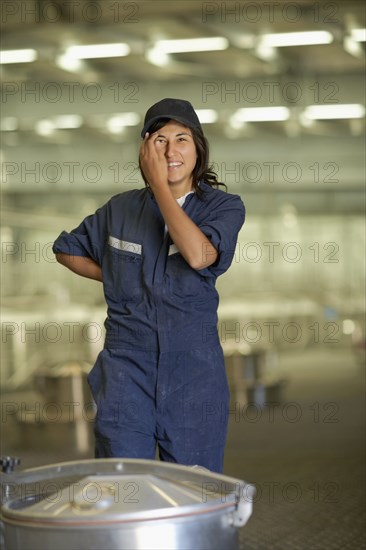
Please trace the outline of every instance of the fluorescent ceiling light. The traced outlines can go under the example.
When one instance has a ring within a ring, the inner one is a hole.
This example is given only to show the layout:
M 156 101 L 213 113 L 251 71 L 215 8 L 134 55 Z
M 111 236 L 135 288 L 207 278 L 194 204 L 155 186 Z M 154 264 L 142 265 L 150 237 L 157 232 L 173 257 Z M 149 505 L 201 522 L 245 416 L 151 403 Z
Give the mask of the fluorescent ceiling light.
M 159 40 L 145 54 L 148 61 L 154 65 L 161 67 L 169 65 L 172 61 L 169 54 L 174 53 L 209 51 L 225 50 L 229 45 L 228 39 L 221 37 L 213 37 L 211 38 L 183 39 L 173 40 Z
M 55 127 L 52 121 L 48 119 L 42 119 L 44 120 L 37 121 L 35 125 L 35 129 L 36 133 L 42 136 L 47 136 L 52 135 L 55 131 Z
M 344 119 L 363 118 L 365 115 L 365 107 L 360 104 L 335 104 L 333 105 L 327 104 L 325 105 L 311 105 L 307 107 L 304 111 L 303 115 L 308 119 L 314 120 L 327 119 Z
M 154 50 L 156 49 L 166 53 L 177 53 L 192 52 L 226 50 L 229 46 L 229 41 L 223 37 L 210 37 L 208 38 L 182 39 L 164 40 L 158 40 L 154 45 Z
M 1 120 L 0 125 L 1 131 L 13 131 L 18 129 L 18 119 L 15 117 L 5 117 Z
M 359 42 L 365 42 L 366 40 L 366 28 L 355 28 L 351 30 L 351 34 L 350 35 L 353 40 Z
M 197 109 L 196 112 L 199 119 L 202 124 L 208 123 L 212 123 L 216 122 L 218 118 L 218 114 L 215 110 L 211 109 Z
M 353 333 L 356 327 L 356 326 L 353 320 L 349 319 L 344 319 L 342 325 L 344 335 L 345 334 L 349 335 Z
M 16 50 L 4 50 L 0 52 L 0 63 L 2 64 L 19 63 L 23 63 L 32 62 L 36 60 L 38 56 L 37 51 L 33 49 L 20 49 Z
M 229 125 L 231 129 L 235 130 L 239 130 L 243 128 L 245 124 L 245 122 L 241 120 L 240 120 L 233 115 L 229 119 Z
M 261 46 L 274 47 L 300 46 L 303 45 L 328 44 L 333 41 L 333 35 L 327 31 L 307 31 L 303 32 L 280 33 L 272 34 L 265 34 L 259 38 Z
M 170 63 L 171 59 L 170 59 L 169 55 L 161 50 L 154 48 L 150 49 L 146 52 L 146 57 L 149 62 L 154 65 L 162 67 L 166 66 Z
M 79 128 L 83 122 L 83 118 L 79 115 L 73 114 L 71 115 L 61 115 L 53 117 L 50 119 L 42 119 L 36 122 L 35 127 L 36 132 L 40 135 L 47 136 L 52 134 L 58 129 L 72 129 Z
M 80 72 L 84 67 L 83 61 L 79 59 L 67 54 L 59 55 L 56 59 L 56 64 L 61 68 L 67 71 L 72 72 Z
M 66 50 L 65 55 L 68 57 L 72 57 L 78 59 L 108 58 L 109 57 L 119 57 L 128 55 L 130 52 L 130 48 L 128 44 L 122 43 L 114 43 L 110 44 L 81 45 L 71 46 Z
M 83 119 L 80 115 L 76 114 L 71 114 L 73 115 L 62 115 L 56 116 L 52 118 L 52 121 L 56 129 L 69 129 L 78 128 L 82 125 L 83 121 Z
M 349 36 L 344 36 L 343 46 L 346 52 L 355 57 L 362 58 L 363 58 L 364 54 L 362 45 L 351 37 Z
M 286 107 L 278 106 L 280 107 L 269 107 L 247 108 L 243 108 L 236 111 L 232 117 L 232 121 L 234 125 L 238 122 L 249 122 L 272 121 L 284 121 L 288 119 L 290 115 L 290 110 Z
M 272 61 L 276 59 L 277 55 L 277 51 L 275 48 L 264 45 L 260 43 L 255 49 L 255 53 L 259 58 L 264 60 L 265 61 Z
M 140 121 L 140 114 L 133 112 L 129 112 L 125 113 L 117 114 L 109 118 L 106 124 L 108 130 L 112 133 L 121 133 L 126 126 L 136 126 Z

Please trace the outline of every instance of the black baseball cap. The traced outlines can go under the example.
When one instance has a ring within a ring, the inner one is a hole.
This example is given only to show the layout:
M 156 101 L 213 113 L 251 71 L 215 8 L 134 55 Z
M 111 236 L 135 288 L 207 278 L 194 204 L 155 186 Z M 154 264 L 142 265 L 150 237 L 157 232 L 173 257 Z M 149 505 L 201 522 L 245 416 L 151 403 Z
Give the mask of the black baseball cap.
M 154 123 L 159 120 L 174 120 L 190 128 L 198 128 L 202 129 L 199 119 L 191 103 L 185 100 L 172 98 L 165 98 L 151 106 L 146 113 L 144 121 L 144 126 L 141 133 L 141 137 L 144 138 L 145 134 Z

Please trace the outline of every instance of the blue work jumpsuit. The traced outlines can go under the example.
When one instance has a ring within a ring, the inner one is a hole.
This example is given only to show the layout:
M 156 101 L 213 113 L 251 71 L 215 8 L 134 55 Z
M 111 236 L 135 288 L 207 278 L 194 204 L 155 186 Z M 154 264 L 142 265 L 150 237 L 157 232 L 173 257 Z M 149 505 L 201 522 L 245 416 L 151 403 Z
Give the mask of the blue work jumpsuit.
M 196 270 L 190 267 L 171 240 L 154 196 L 149 189 L 132 190 L 116 195 L 69 233 L 62 232 L 54 244 L 53 251 L 78 256 L 88 256 L 102 267 L 104 294 L 108 306 L 105 343 L 88 378 L 97 409 L 95 423 L 96 457 L 114 457 L 154 459 L 157 444 L 160 459 L 187 465 L 197 464 L 218 472 L 222 471 L 228 418 L 229 394 L 223 354 L 218 335 L 217 324 L 218 293 L 215 288 L 216 277 L 228 269 L 234 256 L 238 233 L 244 222 L 245 212 L 240 196 L 227 193 L 201 182 L 202 197 L 193 192 L 187 196 L 183 205 L 185 212 L 208 238 L 219 252 L 218 260 L 207 268 Z

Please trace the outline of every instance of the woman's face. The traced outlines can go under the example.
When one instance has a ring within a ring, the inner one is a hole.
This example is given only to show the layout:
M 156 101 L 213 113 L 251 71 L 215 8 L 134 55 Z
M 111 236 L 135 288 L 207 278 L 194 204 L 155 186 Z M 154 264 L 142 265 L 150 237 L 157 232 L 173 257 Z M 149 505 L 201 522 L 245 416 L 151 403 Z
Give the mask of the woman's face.
M 197 153 L 191 130 L 178 122 L 171 120 L 151 136 L 157 150 L 163 151 L 167 162 L 168 178 L 169 185 L 182 188 L 186 192 L 190 191 L 192 187 L 192 173 L 195 167 L 197 159 Z

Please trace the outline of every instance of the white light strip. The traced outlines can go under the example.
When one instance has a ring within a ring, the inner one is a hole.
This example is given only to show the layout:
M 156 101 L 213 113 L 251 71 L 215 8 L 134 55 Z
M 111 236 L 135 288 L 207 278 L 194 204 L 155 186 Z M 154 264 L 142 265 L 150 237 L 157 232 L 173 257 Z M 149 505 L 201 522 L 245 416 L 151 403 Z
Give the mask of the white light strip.
M 350 35 L 353 40 L 357 42 L 365 42 L 366 40 L 366 28 L 355 28 L 351 30 L 351 34 Z
M 56 116 L 52 118 L 52 121 L 56 129 L 70 129 L 79 128 L 83 123 L 83 119 L 80 115 L 76 114 L 73 114 L 69 115 L 62 115 Z
M 127 112 L 125 113 L 115 114 L 108 119 L 106 123 L 106 127 L 110 133 L 117 134 L 122 133 L 125 127 L 138 125 L 140 121 L 140 115 L 135 112 Z
M 327 104 L 325 105 L 311 105 L 307 107 L 304 111 L 303 115 L 308 119 L 312 120 L 331 119 L 344 119 L 363 118 L 365 115 L 365 107 L 360 104 L 335 104 L 333 105 Z
M 58 56 L 56 59 L 56 63 L 58 66 L 64 70 L 71 72 L 81 72 L 83 69 L 83 61 L 70 55 L 65 54 Z
M 125 126 L 134 126 L 140 123 L 140 116 L 138 113 L 134 112 L 125 112 L 127 113 L 122 113 L 114 115 L 113 115 L 108 119 L 108 123 L 110 123 L 114 125 Z
M 0 52 L 0 64 L 21 63 L 26 63 L 35 61 L 38 57 L 37 51 L 33 49 L 21 49 L 17 50 L 4 50 Z
M 168 54 L 156 48 L 152 48 L 147 51 L 145 55 L 146 55 L 146 59 L 152 64 L 161 67 L 167 66 L 170 62 L 170 58 Z
M 211 37 L 209 38 L 181 39 L 171 40 L 158 40 L 154 45 L 154 50 L 156 49 L 166 53 L 177 53 L 192 52 L 226 50 L 229 46 L 229 41 L 223 37 Z
M 247 108 L 243 108 L 236 111 L 233 116 L 232 119 L 233 122 L 249 122 L 272 121 L 284 121 L 288 119 L 290 115 L 290 110 L 286 107 L 279 106 L 277 107 L 269 107 Z
M 196 110 L 197 115 L 199 119 L 202 124 L 213 123 L 217 121 L 218 119 L 218 114 L 215 110 L 211 109 L 202 109 L 200 110 Z
M 264 34 L 260 39 L 261 46 L 272 47 L 277 47 L 300 46 L 307 45 L 328 44 L 332 42 L 333 38 L 332 34 L 327 31 L 306 31 L 304 32 L 278 33 L 274 34 Z
M 0 127 L 1 131 L 13 131 L 18 129 L 18 120 L 16 117 L 10 116 L 12 117 L 4 117 L 0 122 Z
M 363 48 L 361 44 L 360 43 L 349 36 L 345 36 L 343 42 L 343 46 L 345 51 L 351 55 L 357 58 L 361 58 L 361 60 L 364 56 Z
M 75 46 L 71 46 L 66 50 L 65 55 L 68 57 L 72 57 L 78 59 L 108 58 L 109 57 L 119 57 L 128 55 L 130 52 L 130 48 L 128 44 L 122 43 L 113 43 L 111 44 L 80 45 Z
M 40 135 L 46 137 L 51 135 L 55 132 L 55 128 L 54 124 L 51 120 L 47 119 L 43 119 L 38 121 L 35 123 L 35 132 Z
M 35 123 L 35 130 L 39 135 L 46 136 L 53 134 L 55 130 L 62 129 L 76 129 L 80 127 L 83 123 L 83 119 L 80 115 L 76 114 L 69 115 L 60 115 L 53 117 L 49 119 L 41 119 Z

